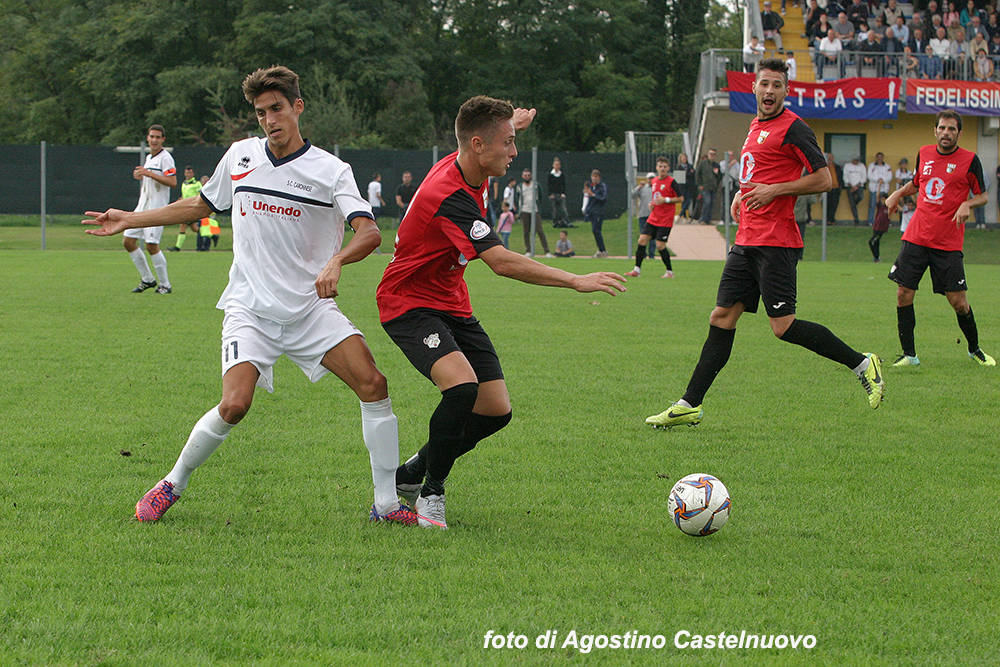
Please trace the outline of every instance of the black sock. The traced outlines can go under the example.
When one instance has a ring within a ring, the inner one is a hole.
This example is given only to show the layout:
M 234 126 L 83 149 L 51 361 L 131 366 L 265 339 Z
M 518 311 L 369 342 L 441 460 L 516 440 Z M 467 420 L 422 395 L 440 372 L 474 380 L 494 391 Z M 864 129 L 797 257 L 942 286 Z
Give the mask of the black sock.
M 665 246 L 663 249 L 659 251 L 660 256 L 666 267 L 667 271 L 672 271 L 672 267 L 671 262 L 669 251 Z
M 500 416 L 486 416 L 474 412 L 470 414 L 454 457 L 456 459 L 475 448 L 476 444 L 505 427 L 512 420 L 512 413 Z M 396 484 L 413 484 L 422 483 L 427 469 L 427 455 L 429 447 L 429 443 L 423 446 L 413 457 L 398 467 L 396 473 Z
M 638 245 L 636 250 L 635 259 L 635 265 L 641 268 L 642 263 L 646 256 L 646 246 L 642 245 Z
M 783 341 L 799 345 L 822 356 L 842 364 L 853 370 L 865 360 L 864 355 L 852 349 L 823 325 L 795 318 L 792 323 L 781 337 Z
M 974 352 L 979 348 L 978 337 L 978 330 L 971 307 L 966 314 L 956 313 L 959 326 L 967 340 L 969 353 Z
M 903 354 L 907 356 L 916 356 L 915 349 L 914 328 L 915 330 L 915 313 L 913 304 L 897 307 L 897 320 L 898 334 Z
M 701 404 L 705 394 L 718 374 L 726 364 L 731 352 L 735 335 L 735 329 L 729 330 L 710 325 L 709 334 L 703 346 L 699 360 L 692 375 L 683 398 L 694 408 Z
M 429 444 L 425 444 L 417 453 L 408 460 L 399 466 L 396 471 L 396 484 L 415 484 L 422 483 L 426 472 L 426 461 Z
M 455 455 L 460 443 L 465 426 L 471 414 L 478 392 L 478 384 L 473 382 L 454 386 L 442 392 L 442 399 L 430 419 L 426 461 L 426 476 L 421 493 L 422 496 L 437 495 L 443 494 L 445 481 L 454 463 Z

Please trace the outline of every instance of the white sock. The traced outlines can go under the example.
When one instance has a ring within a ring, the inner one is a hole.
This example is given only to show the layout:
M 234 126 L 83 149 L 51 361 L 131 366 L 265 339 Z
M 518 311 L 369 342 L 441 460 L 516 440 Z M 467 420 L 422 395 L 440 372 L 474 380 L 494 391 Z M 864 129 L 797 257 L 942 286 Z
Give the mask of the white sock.
M 694 407 L 690 405 L 690 403 L 683 399 L 680 399 L 674 404 L 685 408 L 691 408 Z
M 128 253 L 139 273 L 142 281 L 148 283 L 154 282 L 155 278 L 150 270 L 145 258 L 143 251 L 139 248 L 138 248 Z
M 377 511 L 382 514 L 398 507 L 399 502 L 396 490 L 395 471 L 399 464 L 398 431 L 397 419 L 392 411 L 391 399 L 387 398 L 382 400 L 371 402 L 361 402 L 363 438 L 369 451 L 374 487 L 374 498 Z
M 633 272 L 640 273 L 641 271 L 641 267 L 637 265 L 635 265 L 633 270 L 635 271 Z
M 870 364 L 870 359 L 866 356 L 864 359 L 853 371 L 860 378 L 868 368 Z
M 206 413 L 195 425 L 174 467 L 165 479 L 174 485 L 173 493 L 178 495 L 184 491 L 194 470 L 207 460 L 210 456 L 225 439 L 234 425 L 225 422 L 219 413 L 217 405 Z
M 160 284 L 165 287 L 170 287 L 170 284 L 167 271 L 167 261 L 163 252 L 162 251 L 155 254 L 151 255 L 151 260 L 155 271 L 159 279 Z

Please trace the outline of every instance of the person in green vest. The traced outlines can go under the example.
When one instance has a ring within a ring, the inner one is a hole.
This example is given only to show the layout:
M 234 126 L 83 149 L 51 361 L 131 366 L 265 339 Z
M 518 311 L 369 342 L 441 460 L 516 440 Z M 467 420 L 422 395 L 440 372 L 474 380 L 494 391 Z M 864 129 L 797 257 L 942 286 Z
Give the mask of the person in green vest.
M 199 180 L 195 178 L 195 173 L 192 165 L 186 165 L 184 171 L 184 180 L 181 184 L 181 199 L 185 199 L 199 194 L 203 185 Z M 168 249 L 171 251 L 181 251 L 186 239 L 186 232 L 189 224 L 195 233 L 198 229 L 197 222 L 193 221 L 189 223 L 181 223 L 175 246 Z

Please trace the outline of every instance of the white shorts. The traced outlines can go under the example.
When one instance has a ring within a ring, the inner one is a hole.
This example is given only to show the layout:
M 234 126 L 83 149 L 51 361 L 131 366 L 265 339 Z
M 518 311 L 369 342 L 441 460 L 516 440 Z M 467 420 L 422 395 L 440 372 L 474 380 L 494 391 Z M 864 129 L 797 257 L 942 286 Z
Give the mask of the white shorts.
M 123 232 L 123 236 L 129 238 L 142 239 L 147 244 L 159 245 L 163 232 L 164 226 L 156 226 L 154 227 L 134 228 L 128 229 Z
M 226 308 L 222 330 L 222 376 L 234 365 L 250 361 L 260 373 L 256 385 L 273 394 L 273 366 L 283 353 L 298 366 L 312 382 L 316 382 L 329 372 L 321 363 L 326 353 L 351 335 L 362 335 L 359 329 L 344 316 L 332 299 L 321 301 L 299 320 L 289 324 L 282 324 L 260 317 L 245 308 L 232 307 Z

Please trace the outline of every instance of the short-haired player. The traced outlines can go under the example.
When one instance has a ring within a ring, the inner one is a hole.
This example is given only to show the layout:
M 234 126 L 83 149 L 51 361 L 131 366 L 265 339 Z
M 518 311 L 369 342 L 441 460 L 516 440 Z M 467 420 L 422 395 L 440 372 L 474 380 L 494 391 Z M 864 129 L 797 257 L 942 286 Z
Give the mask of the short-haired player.
M 715 308 L 711 313 L 709 334 L 683 397 L 661 413 L 646 418 L 646 423 L 658 428 L 699 423 L 703 417 L 702 398 L 728 361 L 733 346 L 736 324 L 744 312 L 756 312 L 761 298 L 774 336 L 786 342 L 797 344 L 852 369 L 862 384 L 871 408 L 879 408 L 885 391 L 878 356 L 863 354 L 848 346 L 825 326 L 796 317 L 797 265 L 803 243 L 793 214 L 796 196 L 827 191 L 833 180 L 813 132 L 804 121 L 782 104 L 788 92 L 787 63 L 782 59 L 766 59 L 758 63 L 753 89 L 757 104 L 757 115 L 752 121 L 740 154 L 740 187 L 731 204 L 731 214 L 740 222 L 736 240 L 729 253 L 720 281 Z
M 956 313 L 958 324 L 966 339 L 969 357 L 983 366 L 996 366 L 996 360 L 980 348 L 978 328 L 966 296 L 968 287 L 964 269 L 963 256 L 965 224 L 972 208 L 984 205 L 988 200 L 981 163 L 977 155 L 957 145 L 962 131 L 962 118 L 957 112 L 948 110 L 937 113 L 934 130 L 936 143 L 919 148 L 914 177 L 891 194 L 886 201 L 890 213 L 895 211 L 903 197 L 918 195 L 915 211 L 903 235 L 900 251 L 887 277 L 897 283 L 897 323 L 902 352 L 892 365 L 897 367 L 920 365 L 915 349 L 914 331 L 915 327 L 914 299 L 922 276 L 929 266 L 934 293 L 943 294 Z
M 343 266 L 364 259 L 382 240 L 369 205 L 359 192 L 350 166 L 302 138 L 298 123 L 304 108 L 296 74 L 284 66 L 274 66 L 251 73 L 243 82 L 243 91 L 267 137 L 242 139 L 230 147 L 199 194 L 155 210 L 131 213 L 110 209 L 102 213 L 89 211 L 83 223 L 99 226 L 87 233 L 102 235 L 207 217 L 210 213 L 232 209 L 234 258 L 228 284 L 216 307 L 225 311 L 222 334 L 222 399 L 196 423 L 173 469 L 137 502 L 136 515 L 140 521 L 157 521 L 185 490 L 191 475 L 212 454 L 250 409 L 256 386 L 273 391 L 273 366 L 284 353 L 315 383 L 330 371 L 343 380 L 361 400 L 362 437 L 369 452 L 375 493 L 370 519 L 415 525 L 417 516 L 399 503 L 395 487 L 395 470 L 399 462 L 397 428 L 384 376 L 380 373 L 360 331 L 341 313 L 335 301 Z M 352 240 L 343 245 L 345 223 L 355 231 Z
M 514 109 L 508 102 L 480 95 L 464 102 L 455 121 L 458 151 L 437 162 L 420 185 L 398 230 L 393 258 L 387 267 L 376 293 L 382 326 L 412 364 L 435 384 L 442 398 L 430 418 L 427 444 L 397 470 L 397 491 L 414 504 L 421 525 L 445 527 L 445 482 L 456 459 L 474 448 L 478 442 L 505 427 L 511 418 L 511 404 L 499 359 L 488 335 L 473 315 L 464 273 L 469 262 L 479 258 L 499 275 L 535 284 L 570 288 L 580 292 L 605 292 L 612 295 L 624 289 L 622 276 L 607 272 L 578 275 L 551 267 L 506 249 L 486 218 L 484 196 L 489 177 L 503 177 L 516 154 L 515 134 L 530 125 L 536 110 Z

